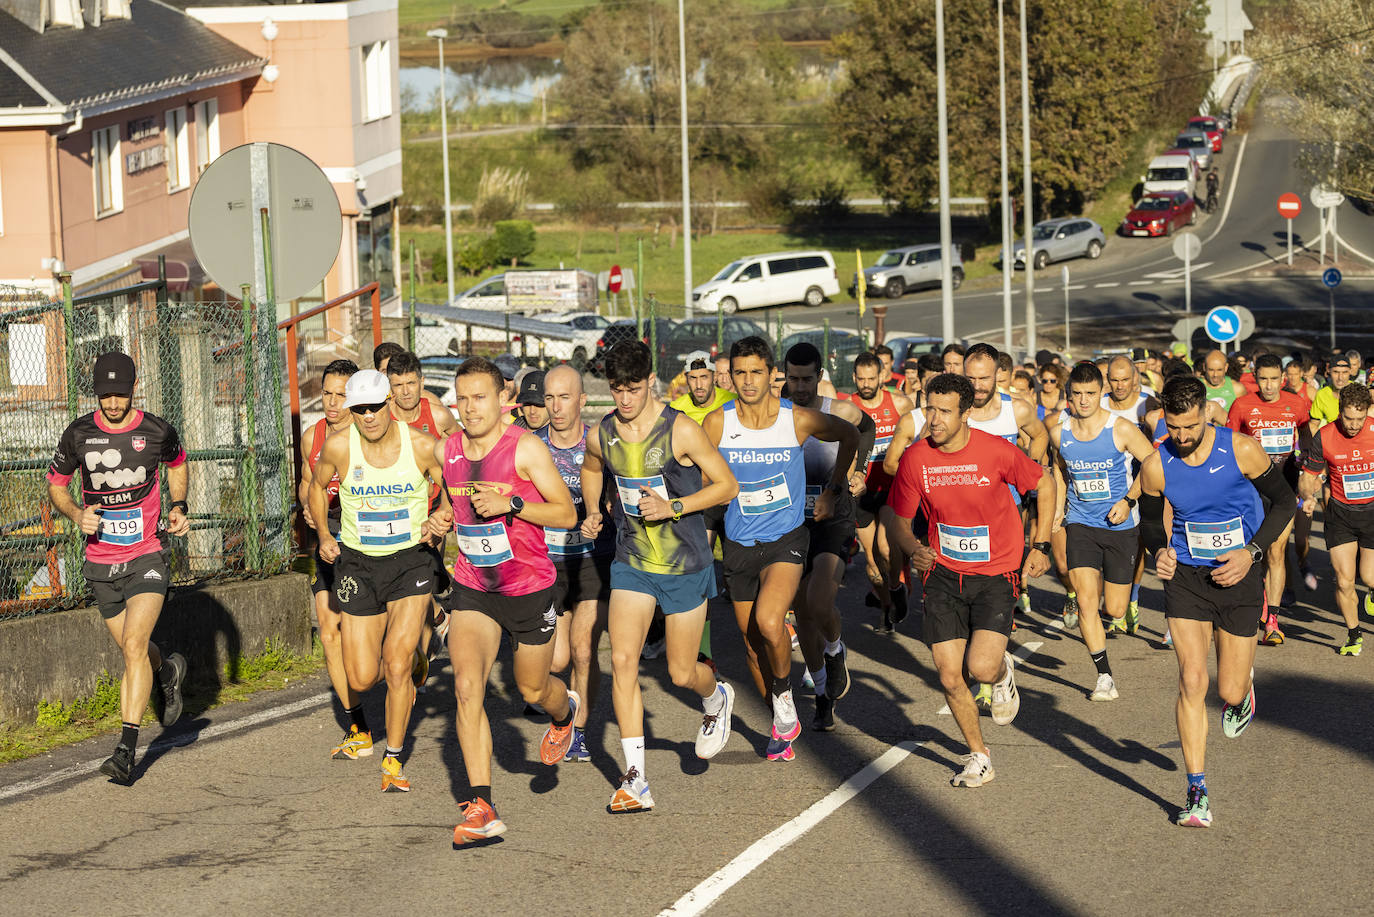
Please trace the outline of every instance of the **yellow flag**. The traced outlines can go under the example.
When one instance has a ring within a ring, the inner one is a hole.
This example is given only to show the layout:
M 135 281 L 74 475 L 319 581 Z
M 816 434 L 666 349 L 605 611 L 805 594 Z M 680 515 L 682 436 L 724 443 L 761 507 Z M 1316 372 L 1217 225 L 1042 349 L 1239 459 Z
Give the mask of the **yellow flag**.
M 856 249 L 856 294 L 858 302 L 858 314 L 862 318 L 865 312 L 866 306 L 866 282 L 863 271 L 861 250 Z

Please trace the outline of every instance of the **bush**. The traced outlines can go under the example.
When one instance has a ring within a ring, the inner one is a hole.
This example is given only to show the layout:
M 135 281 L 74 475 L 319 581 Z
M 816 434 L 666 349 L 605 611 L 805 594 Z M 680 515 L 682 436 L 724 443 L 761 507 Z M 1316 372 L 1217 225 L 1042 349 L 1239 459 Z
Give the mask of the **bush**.
M 454 254 L 455 268 L 471 276 L 479 275 L 498 263 L 492 237 L 488 236 L 480 239 L 468 238 L 456 246 Z
M 510 267 L 516 267 L 519 259 L 532 255 L 536 247 L 536 231 L 533 223 L 528 220 L 505 220 L 494 224 L 491 240 L 494 259 L 501 264 L 508 263 Z
M 522 169 L 508 170 L 502 166 L 484 170 L 480 179 L 473 207 L 474 217 L 479 225 L 489 225 L 501 221 L 513 219 L 523 213 L 528 197 L 528 173 Z

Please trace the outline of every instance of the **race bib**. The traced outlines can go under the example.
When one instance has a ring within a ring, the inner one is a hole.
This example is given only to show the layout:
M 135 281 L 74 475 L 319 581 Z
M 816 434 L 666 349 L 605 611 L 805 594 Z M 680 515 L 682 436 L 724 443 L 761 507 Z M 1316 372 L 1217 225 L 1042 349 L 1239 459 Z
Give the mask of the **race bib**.
M 990 531 L 988 526 L 959 527 L 941 523 L 937 525 L 941 552 L 946 557 L 952 560 L 974 563 L 990 561 Z
M 753 482 L 740 482 L 737 500 L 741 511 L 745 515 L 758 515 L 782 510 L 793 504 L 784 474 L 780 473 L 762 480 Z
M 805 499 L 804 510 L 805 518 L 810 519 L 814 519 L 816 501 L 823 490 L 823 485 L 805 485 Z
M 1073 472 L 1073 483 L 1075 492 L 1079 500 L 1085 502 L 1095 502 L 1108 500 L 1110 496 L 1110 482 L 1106 471 Z
M 1374 497 L 1374 471 L 1359 474 L 1343 476 L 1343 486 L 1345 497 L 1353 499 L 1360 499 Z
M 461 552 L 473 567 L 492 567 L 511 559 L 513 554 L 504 522 L 498 521 L 493 523 L 471 525 L 455 524 L 456 539 Z
M 114 510 L 104 509 L 100 518 L 100 525 L 97 533 L 100 543 L 119 546 L 130 546 L 139 544 L 144 538 L 144 520 L 141 507 Z
M 870 454 L 870 464 L 882 462 L 892 442 L 893 436 L 890 434 L 875 438 L 874 445 Z
M 367 546 L 388 546 L 408 543 L 411 539 L 411 526 L 409 510 L 403 508 L 394 510 L 378 511 L 358 511 L 357 516 L 357 532 L 360 544 Z
M 1190 555 L 1196 559 L 1214 560 L 1232 550 L 1243 547 L 1245 542 L 1241 517 L 1237 517 L 1229 521 L 1212 523 L 1185 522 L 1185 533 Z
M 662 474 L 646 477 L 616 477 L 616 484 L 624 513 L 628 516 L 640 517 L 639 502 L 642 496 L 640 489 L 641 485 L 646 486 L 666 500 L 670 499 L 666 488 L 666 484 Z
M 593 549 L 594 545 L 592 540 L 585 538 L 580 529 L 565 529 L 545 528 L 545 540 L 550 557 L 562 557 L 589 554 Z
M 1295 434 L 1294 428 L 1290 427 L 1264 428 L 1260 430 L 1260 443 L 1264 451 L 1269 455 L 1280 456 L 1292 453 L 1294 448 Z

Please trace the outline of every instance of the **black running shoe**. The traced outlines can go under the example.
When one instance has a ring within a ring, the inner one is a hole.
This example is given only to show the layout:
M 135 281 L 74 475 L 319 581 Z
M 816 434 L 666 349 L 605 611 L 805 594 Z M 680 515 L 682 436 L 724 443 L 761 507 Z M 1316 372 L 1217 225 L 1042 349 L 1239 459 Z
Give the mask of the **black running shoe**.
M 833 655 L 824 655 L 824 668 L 826 675 L 826 685 L 825 694 L 833 702 L 843 698 L 849 691 L 851 684 L 850 675 L 847 666 L 847 649 L 842 643 L 839 652 Z
M 172 725 L 180 718 L 183 708 L 183 701 L 181 687 L 187 672 L 187 663 L 180 653 L 173 653 L 164 658 L 160 673 L 160 684 L 154 692 L 155 711 L 162 726 L 167 727 Z
M 116 748 L 113 754 L 100 765 L 99 771 L 117 783 L 128 785 L 132 783 L 133 761 L 133 750 L 121 743 Z
M 816 710 L 813 722 L 813 730 L 819 732 L 830 732 L 834 730 L 835 726 L 833 713 L 834 707 L 834 701 L 822 693 L 815 696 Z

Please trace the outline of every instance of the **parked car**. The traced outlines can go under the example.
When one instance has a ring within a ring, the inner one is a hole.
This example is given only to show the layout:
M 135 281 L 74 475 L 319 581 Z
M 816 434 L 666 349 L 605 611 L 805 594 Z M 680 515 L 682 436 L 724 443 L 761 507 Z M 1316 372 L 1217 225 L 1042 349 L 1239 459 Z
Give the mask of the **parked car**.
M 739 309 L 774 306 L 802 302 L 810 306 L 818 306 L 839 293 L 838 275 L 832 255 L 827 251 L 800 251 L 775 253 L 745 257 L 732 262 L 720 271 L 709 281 L 694 288 L 692 296 L 695 307 L 704 312 L 720 311 L 731 315 Z
M 1212 152 L 1217 153 L 1222 152 L 1224 138 L 1226 131 L 1225 127 L 1217 118 L 1210 116 L 1196 116 L 1189 119 L 1187 126 L 1187 131 L 1202 131 L 1207 135 L 1211 143 Z
M 1105 234 L 1101 226 L 1092 220 L 1080 217 L 1070 217 L 1042 221 L 1034 226 L 1032 231 L 1034 267 L 1039 270 L 1051 262 L 1080 257 L 1095 259 L 1099 257 L 1106 243 Z M 1014 266 L 1018 269 L 1025 269 L 1025 240 L 1013 244 Z
M 1196 223 L 1196 202 L 1184 192 L 1177 191 L 1144 195 L 1123 220 L 1120 229 L 1123 236 L 1150 236 L 1169 235 L 1177 228 Z
M 458 294 L 451 305 L 460 308 L 506 310 L 505 274 L 501 273 L 489 278 Z
M 686 320 L 676 325 L 666 336 L 658 338 L 658 374 L 665 382 L 685 369 L 684 359 L 686 355 L 701 350 L 716 357 L 717 321 L 716 317 L 701 317 Z M 761 337 L 772 345 L 773 341 L 765 329 L 752 320 L 739 317 L 725 317 L 721 327 L 721 351 L 728 354 L 730 346 L 739 339 L 753 335 Z
M 1198 178 L 1194 159 L 1189 153 L 1179 153 L 1160 155 L 1151 160 L 1143 180 L 1142 194 L 1175 191 L 1184 191 L 1191 197 L 1195 197 Z
M 853 359 L 866 349 L 863 339 L 853 332 L 831 328 L 827 341 L 830 349 L 826 350 L 827 337 L 824 329 L 806 329 L 787 335 L 779 344 L 776 360 L 781 364 L 789 350 L 798 343 L 810 343 L 820 351 L 826 367 L 830 372 L 830 381 L 841 391 L 853 391 Z
M 872 267 L 865 268 L 863 272 L 867 296 L 881 295 L 896 299 L 909 290 L 941 285 L 940 244 L 916 245 L 893 249 L 884 253 Z M 958 245 L 951 248 L 951 271 L 953 288 L 958 289 L 965 277 Z M 856 294 L 858 277 L 856 273 L 849 289 L 851 296 Z
M 1174 149 L 1187 151 L 1194 154 L 1200 168 L 1204 171 L 1211 167 L 1212 155 L 1212 143 L 1207 133 L 1203 131 L 1187 131 L 1178 135 L 1174 144 Z
M 568 356 L 569 362 L 581 372 L 597 350 L 597 344 L 606 328 L 611 324 L 609 319 L 596 313 L 586 312 L 568 312 L 566 313 L 546 313 L 529 316 L 535 320 L 567 326 L 573 329 L 574 336 Z
M 639 333 L 636 319 L 624 319 L 610 324 L 602 330 L 601 335 L 596 341 L 594 354 L 588 364 L 589 371 L 596 376 L 604 375 L 604 360 L 606 352 L 617 343 L 628 340 L 634 340 Z M 666 339 L 676 325 L 671 319 L 655 319 L 657 341 L 661 342 Z M 650 329 L 646 319 L 644 342 L 650 344 Z
M 905 360 L 917 358 L 926 353 L 942 353 L 945 343 L 943 339 L 935 336 L 908 334 L 900 332 L 892 332 L 885 335 L 883 343 L 894 351 L 894 370 L 899 371 Z M 960 339 L 956 342 L 967 348 L 969 342 L 965 339 Z

